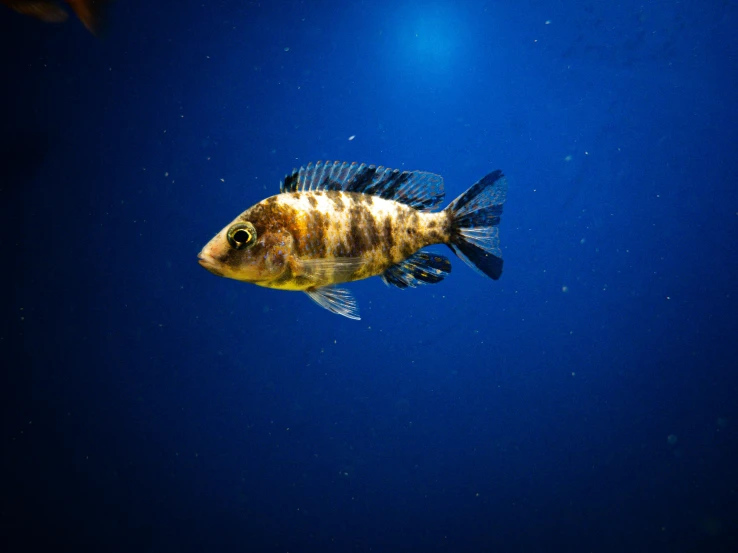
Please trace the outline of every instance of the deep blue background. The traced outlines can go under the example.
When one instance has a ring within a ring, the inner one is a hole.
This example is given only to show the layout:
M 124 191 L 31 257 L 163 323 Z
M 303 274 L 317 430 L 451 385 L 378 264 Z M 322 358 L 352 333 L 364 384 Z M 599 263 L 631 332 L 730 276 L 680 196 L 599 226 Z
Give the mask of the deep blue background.
M 51 26 L 0 8 L 3 105 L 0 141 L 2 288 L 2 477 L 2 551 L 29 551 L 34 544 L 79 551 L 451 552 L 474 551 L 738 551 L 738 107 L 738 7 L 734 1 L 364 1 L 163 1 L 152 3 L 118 0 L 105 37 L 96 40 L 75 20 Z M 196 255 L 204 243 L 243 209 L 278 191 L 279 179 L 294 167 L 319 159 L 355 161 L 442 173 L 450 200 L 492 169 L 503 168 L 511 184 L 501 229 L 505 271 L 499 283 L 485 280 L 454 258 L 454 273 L 440 285 L 402 292 L 373 279 L 351 285 L 363 313 L 360 323 L 332 315 L 301 294 L 279 292 L 217 278 L 197 266 Z

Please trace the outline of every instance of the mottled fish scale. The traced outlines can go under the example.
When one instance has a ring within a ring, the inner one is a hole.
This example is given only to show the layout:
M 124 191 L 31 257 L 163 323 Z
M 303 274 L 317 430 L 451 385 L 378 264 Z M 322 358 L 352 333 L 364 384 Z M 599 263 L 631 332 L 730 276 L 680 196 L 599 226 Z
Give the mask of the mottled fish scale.
M 392 265 L 401 261 L 419 249 L 433 243 L 442 243 L 448 240 L 449 233 L 448 216 L 444 213 L 423 213 L 401 203 L 358 193 L 335 191 L 285 193 L 275 197 L 275 204 L 281 213 L 294 213 L 294 221 L 283 221 L 282 225 L 291 227 L 290 231 L 295 239 L 295 252 L 300 259 L 361 258 L 362 262 L 350 276 L 350 281 L 380 274 Z M 346 281 L 344 275 L 336 282 Z

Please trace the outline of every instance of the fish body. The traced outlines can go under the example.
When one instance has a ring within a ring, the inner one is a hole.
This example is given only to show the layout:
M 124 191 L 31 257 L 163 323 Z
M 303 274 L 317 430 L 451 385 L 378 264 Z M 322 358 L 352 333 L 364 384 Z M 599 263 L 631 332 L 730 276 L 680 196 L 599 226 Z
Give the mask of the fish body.
M 443 180 L 439 175 L 417 171 L 401 171 L 353 163 L 319 162 L 294 171 L 286 177 L 279 194 L 263 200 L 245 211 L 217 234 L 199 253 L 200 264 L 214 274 L 270 288 L 305 292 L 320 305 L 336 313 L 359 319 L 356 303 L 350 293 L 336 285 L 380 275 L 388 285 L 404 288 L 440 282 L 451 270 L 451 264 L 445 256 L 420 251 L 433 244 L 446 244 L 474 268 L 494 279 L 499 278 L 502 268 L 497 226 L 506 194 L 506 181 L 500 171 L 487 175 L 443 211 L 433 211 L 443 200 Z
M 58 2 L 51 0 L 0 0 L 1 3 L 17 12 L 34 17 L 45 22 L 58 23 L 66 21 L 68 16 L 67 11 L 60 6 Z M 103 11 L 110 0 L 65 0 L 88 30 L 95 35 L 99 32 L 103 16 Z
M 402 261 L 425 246 L 446 242 L 449 230 L 447 213 L 425 213 L 398 202 L 360 193 L 336 191 L 309 191 L 286 193 L 270 197 L 249 209 L 223 231 L 240 222 L 250 221 L 260 234 L 267 234 L 267 243 L 275 246 L 271 252 L 265 252 L 264 268 L 260 277 L 252 277 L 244 268 L 243 259 L 233 251 L 225 236 L 219 236 L 210 248 L 210 256 L 225 260 L 222 271 L 225 276 L 271 288 L 303 291 L 311 288 L 348 282 L 382 274 L 390 267 Z M 253 261 L 248 264 L 252 267 L 258 258 L 259 248 Z M 216 245 L 221 246 L 220 251 L 214 252 Z

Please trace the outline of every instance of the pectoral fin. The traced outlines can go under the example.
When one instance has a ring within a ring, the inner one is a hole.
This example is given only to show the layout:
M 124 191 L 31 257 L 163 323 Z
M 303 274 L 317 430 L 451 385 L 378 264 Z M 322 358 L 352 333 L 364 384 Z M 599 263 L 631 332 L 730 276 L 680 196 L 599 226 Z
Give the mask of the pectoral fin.
M 299 259 L 299 269 L 301 275 L 313 277 L 317 281 L 330 282 L 337 283 L 350 281 L 355 272 L 359 270 L 365 262 L 361 257 L 348 257 L 344 258 L 312 259 Z
M 315 288 L 306 290 L 305 293 L 320 306 L 334 313 L 356 320 L 360 320 L 358 305 L 355 299 L 349 290 L 334 286 L 324 286 L 326 287 Z

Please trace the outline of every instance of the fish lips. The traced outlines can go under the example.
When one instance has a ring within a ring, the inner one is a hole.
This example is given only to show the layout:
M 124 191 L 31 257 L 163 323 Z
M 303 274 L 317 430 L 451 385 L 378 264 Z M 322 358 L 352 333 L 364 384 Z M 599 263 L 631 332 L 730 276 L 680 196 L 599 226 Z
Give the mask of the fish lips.
M 200 265 L 213 274 L 217 276 L 224 276 L 221 270 L 219 270 L 218 265 L 214 258 L 202 252 L 198 253 L 198 261 Z

